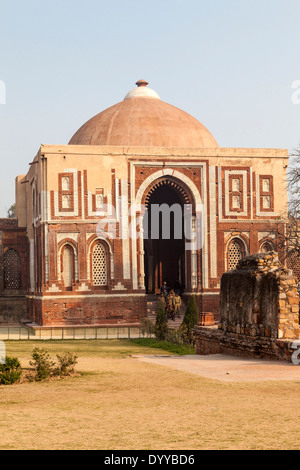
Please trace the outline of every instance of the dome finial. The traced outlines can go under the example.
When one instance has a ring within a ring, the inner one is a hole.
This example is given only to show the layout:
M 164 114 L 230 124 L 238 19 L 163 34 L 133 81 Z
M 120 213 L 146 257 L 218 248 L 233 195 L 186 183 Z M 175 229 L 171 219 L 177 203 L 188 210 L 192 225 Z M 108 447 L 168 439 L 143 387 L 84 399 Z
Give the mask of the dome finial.
M 149 83 L 146 81 L 142 79 L 137 82 L 136 83 L 137 86 L 140 87 L 146 87 Z
M 160 99 L 159 95 L 154 91 L 151 88 L 147 87 L 148 83 L 146 80 L 142 79 L 136 82 L 137 87 L 132 90 L 126 95 L 124 99 L 133 98 L 149 98 Z

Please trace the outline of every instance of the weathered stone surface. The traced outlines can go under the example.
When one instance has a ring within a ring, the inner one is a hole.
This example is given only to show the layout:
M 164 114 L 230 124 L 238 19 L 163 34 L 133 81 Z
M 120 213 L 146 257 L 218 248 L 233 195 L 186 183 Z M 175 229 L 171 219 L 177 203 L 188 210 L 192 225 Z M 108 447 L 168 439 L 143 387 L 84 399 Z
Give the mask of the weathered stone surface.
M 236 270 L 230 271 L 223 275 L 221 283 L 220 308 L 220 319 L 218 329 L 202 329 L 198 326 L 195 330 L 197 354 L 212 354 L 216 351 L 236 355 L 248 355 L 252 357 L 258 356 L 263 357 L 290 358 L 291 347 L 286 347 L 284 341 L 291 342 L 299 339 L 299 296 L 296 286 L 296 280 L 291 276 L 290 271 L 280 264 L 277 253 L 271 253 L 248 256 L 239 262 Z M 279 339 L 283 341 L 279 347 L 277 343 Z
M 196 327 L 195 334 L 197 339 L 196 344 L 196 354 L 202 355 L 221 354 L 225 354 L 238 357 L 242 357 L 261 358 L 277 360 L 286 360 L 290 362 L 295 351 L 293 347 L 295 340 L 275 338 L 257 337 L 248 337 L 240 334 L 230 333 L 220 330 L 215 327 Z

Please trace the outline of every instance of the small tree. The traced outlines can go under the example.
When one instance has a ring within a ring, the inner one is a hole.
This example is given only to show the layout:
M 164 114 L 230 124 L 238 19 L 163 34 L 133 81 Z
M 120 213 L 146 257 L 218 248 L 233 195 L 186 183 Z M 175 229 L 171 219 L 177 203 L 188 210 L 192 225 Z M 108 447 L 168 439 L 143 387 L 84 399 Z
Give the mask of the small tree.
M 156 319 L 155 330 L 155 334 L 158 340 L 165 340 L 167 335 L 168 329 L 167 319 L 166 316 L 163 304 L 160 299 L 158 306 L 158 310 Z
M 16 216 L 16 208 L 15 204 L 12 204 L 8 210 L 7 213 L 7 217 L 10 218 L 15 218 Z
M 281 219 L 278 217 L 276 236 L 277 243 L 276 250 L 279 254 L 282 262 L 287 264 L 290 269 L 295 269 L 296 272 L 299 272 L 300 255 L 300 144 L 299 147 L 292 152 L 290 156 L 289 166 L 287 172 L 288 208 L 288 212 L 281 215 Z
M 71 352 L 67 351 L 62 354 L 56 356 L 58 361 L 59 365 L 57 372 L 60 376 L 66 376 L 70 375 L 74 373 L 74 369 L 77 362 L 78 357 Z
M 196 325 L 198 324 L 199 318 L 199 314 L 198 309 L 196 303 L 196 299 L 194 295 L 193 294 L 190 299 L 187 306 L 184 319 L 182 324 L 180 328 L 180 330 L 186 343 L 193 344 L 194 342 L 193 330 Z
M 53 375 L 54 371 L 55 362 L 51 358 L 47 350 L 43 348 L 35 348 L 32 353 L 32 361 L 30 361 L 30 365 L 34 367 L 36 372 L 36 380 L 39 381 L 43 380 Z

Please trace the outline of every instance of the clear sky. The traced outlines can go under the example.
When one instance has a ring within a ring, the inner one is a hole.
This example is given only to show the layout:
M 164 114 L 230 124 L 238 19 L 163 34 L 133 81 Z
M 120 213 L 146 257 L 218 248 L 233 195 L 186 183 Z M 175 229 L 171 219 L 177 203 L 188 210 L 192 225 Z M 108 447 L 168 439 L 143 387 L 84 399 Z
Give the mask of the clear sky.
M 300 80 L 300 0 L 158 0 L 147 1 L 138 0 L 0 0 L 0 86 L 0 103 L 5 84 L 6 92 L 6 104 L 0 104 L 0 154 L 1 161 L 0 184 L 0 217 L 5 217 L 8 208 L 14 201 L 14 180 L 16 175 L 26 173 L 41 144 L 67 144 L 74 133 L 88 119 L 110 106 L 122 100 L 138 79 L 144 78 L 163 100 L 188 112 L 202 122 L 212 133 L 221 147 L 256 147 L 287 148 L 291 151 L 300 143 L 300 105 L 292 103 L 293 83 Z

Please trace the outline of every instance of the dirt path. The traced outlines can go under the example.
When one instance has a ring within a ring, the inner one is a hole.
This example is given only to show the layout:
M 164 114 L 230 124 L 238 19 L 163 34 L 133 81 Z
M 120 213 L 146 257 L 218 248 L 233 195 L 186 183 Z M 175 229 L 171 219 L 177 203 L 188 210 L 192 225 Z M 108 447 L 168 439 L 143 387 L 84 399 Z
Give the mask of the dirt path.
M 222 355 L 200 356 L 135 356 L 139 361 L 166 366 L 177 370 L 189 372 L 206 378 L 215 379 L 224 382 L 254 382 L 286 380 L 300 380 L 300 366 L 296 366 L 291 363 L 278 361 L 254 359 L 243 359 Z

